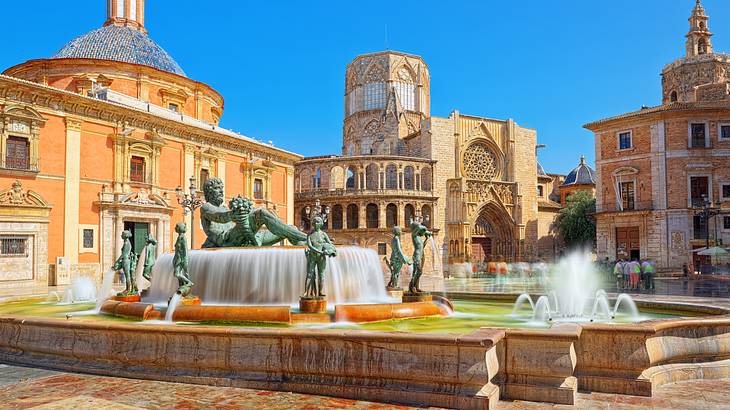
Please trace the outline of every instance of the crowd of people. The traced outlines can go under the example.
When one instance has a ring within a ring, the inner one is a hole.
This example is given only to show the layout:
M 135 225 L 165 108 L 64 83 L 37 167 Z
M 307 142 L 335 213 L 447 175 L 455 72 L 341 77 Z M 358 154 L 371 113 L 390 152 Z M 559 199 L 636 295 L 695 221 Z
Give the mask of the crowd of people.
M 642 289 L 649 291 L 655 291 L 655 283 L 656 265 L 651 261 L 646 259 L 642 261 L 638 259 L 628 260 L 621 259 L 613 263 L 612 270 L 608 260 L 604 261 L 604 268 L 606 272 L 610 272 L 611 279 L 615 281 L 617 290 L 629 290 L 638 291 Z

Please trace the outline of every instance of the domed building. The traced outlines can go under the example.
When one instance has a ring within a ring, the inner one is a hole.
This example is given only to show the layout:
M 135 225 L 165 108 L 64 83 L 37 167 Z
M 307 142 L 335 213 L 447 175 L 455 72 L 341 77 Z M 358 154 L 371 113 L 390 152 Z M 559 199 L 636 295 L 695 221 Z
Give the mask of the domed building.
M 568 197 L 575 192 L 582 191 L 588 192 L 593 196 L 595 196 L 595 191 L 596 181 L 594 169 L 585 163 L 585 157 L 581 154 L 579 165 L 567 174 L 560 186 L 560 204 L 565 205 Z
M 689 19 L 689 31 L 685 37 L 684 48 L 685 56 L 665 66 L 662 72 L 662 88 L 661 105 L 650 107 L 589 123 L 585 127 L 594 132 L 596 155 L 596 192 L 597 250 L 600 258 L 619 259 L 649 258 L 655 261 L 661 270 L 680 273 L 685 263 L 700 271 L 709 262 L 696 251 L 709 246 L 719 246 L 730 242 L 730 171 L 727 161 L 727 153 L 730 148 L 730 55 L 715 52 L 712 44 L 709 17 L 700 1 L 696 0 Z
M 224 98 L 209 85 L 187 77 L 180 65 L 148 35 L 145 25 L 145 0 L 106 0 L 107 18 L 103 26 L 71 41 L 49 58 L 31 60 L 10 68 L 0 75 L 0 287 L 20 288 L 67 284 L 80 275 L 98 279 L 117 257 L 121 249 L 121 231 L 130 230 L 135 252 L 140 253 L 148 234 L 157 239 L 159 253 L 170 251 L 173 237 L 172 225 L 184 219 L 191 226 L 191 215 L 184 215 L 177 202 L 176 187 L 197 190 L 209 176 L 224 179 L 228 198 L 242 193 L 272 210 L 289 223 L 293 223 L 293 163 L 302 157 L 218 126 L 224 110 Z M 205 237 L 198 224 L 187 231 L 192 247 L 199 247 Z
M 390 254 L 391 231 L 394 225 L 402 227 L 406 238 L 410 219 L 421 218 L 434 233 L 434 248 L 426 248 L 424 286 L 438 289 L 441 277 L 440 268 L 468 261 L 481 262 L 502 257 L 510 261 L 534 259 L 542 255 L 538 242 L 539 237 L 553 235 L 537 221 L 541 213 L 554 220 L 556 203 L 544 192 L 544 204 L 552 208 L 548 210 L 539 207 L 538 186 L 553 186 L 554 176 L 538 175 L 535 130 L 521 127 L 512 120 L 499 120 L 453 112 L 447 117 L 432 116 L 430 112 L 430 74 L 427 64 L 420 56 L 394 51 L 359 55 L 346 67 L 344 86 L 344 114 L 341 154 L 307 158 L 296 163 L 295 204 L 298 225 L 306 229 L 308 225 L 308 211 L 318 198 L 330 211 L 328 232 L 337 244 L 371 247 L 384 257 Z M 402 240 L 407 252 L 411 252 L 411 239 Z M 403 286 L 408 277 L 402 277 Z

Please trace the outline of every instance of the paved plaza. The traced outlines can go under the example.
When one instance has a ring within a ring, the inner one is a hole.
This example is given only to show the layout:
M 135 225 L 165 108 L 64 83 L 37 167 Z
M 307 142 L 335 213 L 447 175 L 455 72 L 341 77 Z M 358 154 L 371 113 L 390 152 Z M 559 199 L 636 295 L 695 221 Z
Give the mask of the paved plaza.
M 59 409 L 97 410 L 118 409 L 329 409 L 406 409 L 411 407 L 285 392 L 278 392 L 226 387 L 219 387 L 75 374 L 5 365 L 0 365 L 0 396 L 2 409 Z M 727 392 L 730 388 L 730 379 L 685 382 L 661 386 L 653 398 L 604 394 L 579 394 L 575 407 L 529 402 L 499 402 L 496 409 L 537 409 L 560 408 L 591 409 L 676 409 L 687 410 L 730 409 Z

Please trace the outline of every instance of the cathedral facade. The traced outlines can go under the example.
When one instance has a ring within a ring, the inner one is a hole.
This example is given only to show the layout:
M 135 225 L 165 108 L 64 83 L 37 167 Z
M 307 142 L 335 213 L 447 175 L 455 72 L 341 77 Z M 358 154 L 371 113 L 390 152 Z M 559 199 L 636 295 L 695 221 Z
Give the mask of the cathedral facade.
M 0 288 L 33 289 L 49 285 L 65 285 L 81 275 L 99 279 L 102 271 L 110 267 L 121 251 L 121 231 L 130 230 L 136 253 L 140 252 L 148 233 L 158 241 L 158 253 L 171 251 L 174 224 L 185 219 L 191 225 L 191 214 L 184 215 L 177 201 L 177 187 L 198 189 L 206 179 L 214 176 L 224 180 L 228 198 L 242 193 L 275 212 L 283 219 L 293 224 L 294 162 L 302 157 L 219 127 L 224 108 L 223 97 L 210 86 L 187 77 L 181 67 L 146 34 L 144 0 L 107 0 L 107 21 L 98 29 L 72 40 L 53 57 L 29 61 L 6 70 L 0 77 Z M 196 249 L 205 236 L 197 223 L 193 226 Z
M 498 120 L 452 112 L 447 118 L 432 116 L 430 112 L 430 76 L 427 64 L 420 56 L 388 51 L 358 56 L 346 68 L 342 155 L 305 158 L 295 164 L 295 213 L 299 225 L 306 230 L 308 211 L 317 199 L 330 210 L 328 232 L 338 244 L 352 244 L 371 247 L 384 256 L 390 253 L 389 244 L 393 225 L 407 229 L 411 218 L 420 218 L 434 233 L 434 248 L 427 250 L 425 270 L 433 272 L 457 263 L 502 258 L 511 261 L 550 257 L 548 247 L 540 251 L 539 238 L 554 235 L 552 223 L 538 223 L 541 211 L 552 222 L 560 205 L 552 193 L 553 182 L 557 177 L 538 172 L 536 131 L 519 125 L 512 120 Z M 410 247 L 410 239 L 403 243 Z

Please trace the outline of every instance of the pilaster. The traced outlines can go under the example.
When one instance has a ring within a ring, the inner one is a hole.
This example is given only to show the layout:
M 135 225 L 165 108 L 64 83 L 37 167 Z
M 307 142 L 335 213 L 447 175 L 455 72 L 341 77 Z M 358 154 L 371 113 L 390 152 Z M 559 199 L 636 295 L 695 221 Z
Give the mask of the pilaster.
M 66 117 L 65 177 L 64 210 L 64 256 L 68 258 L 69 263 L 72 265 L 78 264 L 78 257 L 79 245 L 78 241 L 79 217 L 79 206 L 80 202 L 79 198 L 80 180 L 80 152 L 82 119 L 73 117 Z

